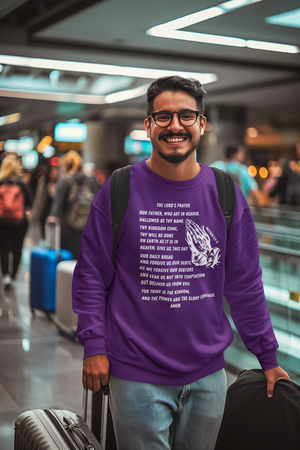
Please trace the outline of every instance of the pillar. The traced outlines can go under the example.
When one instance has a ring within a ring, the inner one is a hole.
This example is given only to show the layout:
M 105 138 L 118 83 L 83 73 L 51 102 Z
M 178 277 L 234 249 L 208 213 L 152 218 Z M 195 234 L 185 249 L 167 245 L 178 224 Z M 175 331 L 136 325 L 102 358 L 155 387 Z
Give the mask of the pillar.
M 210 130 L 205 132 L 205 135 L 200 143 L 200 147 L 198 151 L 198 161 L 208 165 L 217 160 L 223 159 L 226 146 L 235 140 L 243 146 L 247 125 L 246 112 L 246 108 L 238 106 L 231 106 L 221 105 L 207 107 L 206 116 L 211 128 Z

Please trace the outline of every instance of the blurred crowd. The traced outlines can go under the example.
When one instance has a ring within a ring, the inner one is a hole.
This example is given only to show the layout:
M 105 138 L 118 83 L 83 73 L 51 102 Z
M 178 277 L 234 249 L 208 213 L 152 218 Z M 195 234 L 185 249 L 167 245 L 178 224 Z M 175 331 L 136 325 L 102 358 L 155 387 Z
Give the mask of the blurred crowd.
M 0 255 L 2 279 L 2 288 L 8 289 L 16 277 L 21 260 L 23 243 L 30 221 L 35 221 L 38 225 L 41 238 L 40 245 L 48 246 L 45 237 L 46 222 L 53 222 L 59 225 L 61 240 L 61 247 L 72 252 L 73 258 L 77 260 L 81 237 L 92 201 L 95 196 L 108 177 L 108 170 L 97 166 L 93 162 L 84 163 L 78 152 L 71 150 L 58 162 L 56 158 L 51 161 L 44 160 L 33 170 L 25 170 L 20 165 L 20 160 L 11 153 L 2 158 L 0 169 Z
M 277 161 L 269 161 L 267 168 L 264 168 L 263 179 L 258 183 L 251 172 L 251 168 L 244 163 L 245 159 L 245 147 L 236 143 L 227 146 L 225 150 L 224 159 L 214 162 L 209 166 L 218 168 L 230 172 L 234 180 L 241 190 L 250 205 L 261 207 L 279 204 L 284 205 L 300 206 L 300 166 L 298 162 L 294 161 L 289 157 L 282 157 Z
M 115 167 L 98 167 L 92 162 L 83 163 L 82 159 L 78 152 L 71 150 L 58 162 L 56 157 L 52 160 L 41 161 L 37 168 L 30 171 L 22 168 L 18 158 L 9 154 L 2 158 L 0 170 L 0 257 L 3 289 L 9 288 L 17 274 L 21 259 L 23 243 L 28 227 L 29 221 L 35 221 L 39 226 L 41 238 L 41 245 L 45 245 L 45 234 L 46 222 L 59 224 L 61 236 L 61 248 L 71 251 L 73 258 L 77 260 L 81 237 L 93 199 Z M 245 150 L 243 146 L 233 143 L 225 149 L 224 158 L 210 165 L 230 172 L 234 180 L 242 191 L 249 204 L 260 207 L 280 205 L 300 206 L 300 168 L 299 163 L 285 156 L 276 161 L 269 161 L 266 178 L 258 183 L 250 173 L 249 167 L 244 163 L 245 157 Z

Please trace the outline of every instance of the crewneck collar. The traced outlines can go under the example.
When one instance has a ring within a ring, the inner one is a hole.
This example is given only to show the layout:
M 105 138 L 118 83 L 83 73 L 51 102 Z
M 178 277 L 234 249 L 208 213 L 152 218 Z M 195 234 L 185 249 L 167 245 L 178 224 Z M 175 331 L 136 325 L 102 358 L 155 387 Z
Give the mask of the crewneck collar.
M 153 182 L 162 186 L 174 189 L 189 189 L 194 187 L 204 182 L 207 176 L 207 166 L 200 163 L 201 169 L 197 175 L 191 179 L 183 181 L 175 181 L 164 178 L 152 171 L 148 166 L 145 159 L 137 164 L 140 168 L 140 169 L 144 176 L 151 180 Z

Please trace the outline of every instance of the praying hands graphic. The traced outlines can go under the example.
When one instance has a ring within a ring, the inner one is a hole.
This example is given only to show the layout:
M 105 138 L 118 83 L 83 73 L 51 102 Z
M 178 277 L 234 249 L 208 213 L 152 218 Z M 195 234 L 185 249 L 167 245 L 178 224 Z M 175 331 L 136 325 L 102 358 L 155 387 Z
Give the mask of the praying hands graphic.
M 212 249 L 211 243 L 211 239 L 205 230 L 203 226 L 199 227 L 196 223 L 189 219 L 186 219 L 185 223 L 186 233 L 186 241 L 192 253 L 192 263 L 197 266 L 205 266 L 208 268 L 212 268 L 219 263 L 220 255 L 220 249 L 216 247 Z

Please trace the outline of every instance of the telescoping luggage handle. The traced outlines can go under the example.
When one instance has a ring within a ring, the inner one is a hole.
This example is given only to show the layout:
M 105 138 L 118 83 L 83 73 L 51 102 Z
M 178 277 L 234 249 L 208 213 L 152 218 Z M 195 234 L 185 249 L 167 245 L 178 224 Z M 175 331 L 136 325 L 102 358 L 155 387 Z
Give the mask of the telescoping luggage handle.
M 53 222 L 47 218 L 46 217 L 45 232 L 46 247 L 57 251 L 60 249 L 61 241 L 61 228 L 60 219 L 57 218 L 55 222 Z
M 102 403 L 102 408 L 100 422 L 101 420 L 100 428 L 101 432 L 100 439 L 100 444 L 103 450 L 105 450 L 106 446 L 107 419 L 108 413 L 109 386 L 110 385 L 105 385 L 107 386 L 101 386 L 101 391 L 103 396 Z M 88 396 L 89 391 L 87 390 L 88 391 L 83 390 L 83 396 L 82 417 L 85 423 L 87 421 Z

